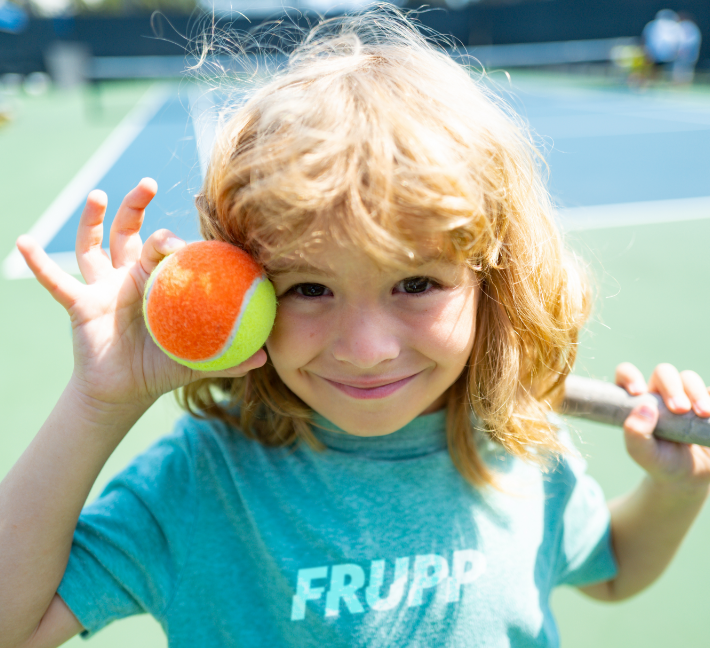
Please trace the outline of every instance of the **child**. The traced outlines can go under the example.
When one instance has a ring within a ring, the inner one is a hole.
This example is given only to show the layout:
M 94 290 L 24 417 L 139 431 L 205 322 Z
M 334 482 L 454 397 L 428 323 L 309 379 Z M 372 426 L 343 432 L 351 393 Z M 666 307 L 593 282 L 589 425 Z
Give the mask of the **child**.
M 72 316 L 75 370 L 53 413 L 0 487 L 0 646 L 56 646 L 80 631 L 86 637 L 115 619 L 149 611 L 163 625 L 171 646 L 557 646 L 558 638 L 548 601 L 552 587 L 568 583 L 601 600 L 621 600 L 648 586 L 663 571 L 705 499 L 710 479 L 710 453 L 704 448 L 662 442 L 650 436 L 658 414 L 647 406 L 635 410 L 624 425 L 629 452 L 648 474 L 636 491 L 608 507 L 550 410 L 559 400 L 590 302 L 583 275 L 563 251 L 528 137 L 478 83 L 395 14 L 379 10 L 317 27 L 284 71 L 257 91 L 220 132 L 198 205 L 203 235 L 242 246 L 263 265 L 275 285 L 279 313 L 266 346 L 241 365 L 220 373 L 200 374 L 173 363 L 150 341 L 141 318 L 141 296 L 147 277 L 163 257 L 185 244 L 164 230 L 140 244 L 139 231 L 144 211 L 158 187 L 147 178 L 125 197 L 110 232 L 111 260 L 101 250 L 105 194 L 90 193 L 77 235 L 77 257 L 86 286 L 60 271 L 31 239 L 22 236 L 17 244 L 35 275 Z M 81 510 L 96 476 L 120 440 L 158 397 L 179 387 L 192 413 L 112 481 L 98 500 Z M 709 394 L 698 375 L 661 364 L 647 387 L 662 394 L 670 410 L 710 416 Z M 636 367 L 622 364 L 616 381 L 635 394 L 647 389 Z

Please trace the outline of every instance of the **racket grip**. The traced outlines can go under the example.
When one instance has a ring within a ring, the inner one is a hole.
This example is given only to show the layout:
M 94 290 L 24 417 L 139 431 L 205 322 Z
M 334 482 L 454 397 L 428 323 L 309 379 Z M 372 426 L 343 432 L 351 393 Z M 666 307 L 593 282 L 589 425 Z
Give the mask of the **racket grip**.
M 621 427 L 625 419 L 634 407 L 643 402 L 655 401 L 659 411 L 659 419 L 654 433 L 655 437 L 683 443 L 710 446 L 710 419 L 698 417 L 692 410 L 685 414 L 674 414 L 668 410 L 658 394 L 648 393 L 638 396 L 631 396 L 622 388 L 607 382 L 571 375 L 565 380 L 565 395 L 562 413 L 567 415 Z

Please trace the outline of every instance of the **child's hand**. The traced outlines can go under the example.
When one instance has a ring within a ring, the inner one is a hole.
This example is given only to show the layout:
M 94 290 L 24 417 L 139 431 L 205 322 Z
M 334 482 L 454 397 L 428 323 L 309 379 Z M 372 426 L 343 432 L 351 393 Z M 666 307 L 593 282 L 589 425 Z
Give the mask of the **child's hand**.
M 110 231 L 110 257 L 102 250 L 103 226 L 107 200 L 105 193 L 97 190 L 90 193 L 77 231 L 76 256 L 86 286 L 59 268 L 30 237 L 18 238 L 17 246 L 38 280 L 69 313 L 73 331 L 74 363 L 72 382 L 82 395 L 110 405 L 131 405 L 147 407 L 161 395 L 200 378 L 221 376 L 230 377 L 241 376 L 266 362 L 266 352 L 262 349 L 237 367 L 221 372 L 197 372 L 174 362 L 157 347 L 146 330 L 142 313 L 142 302 L 144 286 L 151 272 L 164 257 L 186 244 L 167 230 L 156 231 L 143 246 L 139 233 L 145 209 L 157 192 L 155 180 L 145 178 L 124 198 Z
M 648 474 L 656 483 L 700 490 L 706 489 L 710 481 L 710 448 L 696 445 L 689 445 L 658 439 L 652 435 L 658 419 L 658 412 L 655 405 L 640 405 L 633 410 L 626 420 L 624 426 L 626 446 L 630 455 Z M 673 413 L 682 414 L 692 410 L 700 417 L 710 417 L 710 396 L 703 380 L 697 373 L 690 371 L 680 372 L 671 364 L 660 364 L 654 370 L 647 386 L 642 374 L 635 366 L 629 363 L 621 363 L 616 370 L 616 383 L 633 395 L 639 395 L 647 391 L 658 393 L 662 398 L 667 408 Z

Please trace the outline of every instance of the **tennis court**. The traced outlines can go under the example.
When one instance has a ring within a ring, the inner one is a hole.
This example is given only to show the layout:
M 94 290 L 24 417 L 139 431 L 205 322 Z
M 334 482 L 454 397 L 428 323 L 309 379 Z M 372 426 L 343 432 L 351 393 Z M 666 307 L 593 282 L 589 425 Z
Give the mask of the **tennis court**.
M 631 360 L 647 374 L 662 360 L 696 370 L 710 382 L 710 346 L 706 341 L 710 268 L 710 91 L 704 89 L 632 91 L 604 80 L 513 72 L 511 88 L 501 75 L 494 75 L 517 110 L 531 122 L 550 167 L 550 188 L 560 207 L 560 221 L 571 244 L 588 262 L 597 284 L 596 311 L 582 341 L 576 373 L 611 380 L 617 362 Z M 16 236 L 30 230 L 62 266 L 72 269 L 73 238 L 82 199 L 94 186 L 108 191 L 110 212 L 116 208 L 124 193 L 146 174 L 158 179 L 160 190 L 147 215 L 146 231 L 168 226 L 186 239 L 198 237 L 192 200 L 204 167 L 204 147 L 196 146 L 196 132 L 209 141 L 209 108 L 201 92 L 185 84 L 133 82 L 104 85 L 99 99 L 88 91 L 21 98 L 14 121 L 0 129 L 0 181 L 3 221 L 0 231 L 0 259 L 5 259 L 0 287 L 3 305 L 1 386 L 7 422 L 0 437 L 0 476 L 6 473 L 39 428 L 70 375 L 72 364 L 69 324 L 63 311 L 23 269 L 11 252 Z M 706 549 L 710 535 L 710 509 L 705 508 L 673 564 L 656 585 L 626 604 L 602 605 L 564 588 L 554 598 L 563 646 L 619 648 L 631 646 L 701 648 L 710 644 L 705 612 L 710 599 L 710 563 Z M 634 486 L 641 472 L 626 456 L 620 431 L 595 424 L 573 422 L 592 472 L 611 498 Z M 131 457 L 168 431 L 179 412 L 170 397 L 163 398 L 138 424 L 107 463 L 90 497 Z M 143 616 L 114 623 L 89 642 L 97 648 L 166 646 L 161 630 L 151 618 Z M 76 637 L 67 646 L 85 645 Z

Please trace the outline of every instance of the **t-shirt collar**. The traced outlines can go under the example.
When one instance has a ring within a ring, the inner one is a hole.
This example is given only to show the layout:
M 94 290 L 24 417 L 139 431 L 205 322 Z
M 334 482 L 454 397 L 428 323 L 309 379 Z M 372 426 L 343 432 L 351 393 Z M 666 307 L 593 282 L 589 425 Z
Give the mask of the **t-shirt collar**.
M 347 433 L 316 412 L 314 412 L 312 429 L 315 436 L 328 448 L 334 451 L 353 454 L 366 458 L 390 460 L 414 458 L 447 449 L 446 430 L 446 408 L 432 413 L 418 416 L 403 427 L 391 434 L 369 437 L 358 436 Z

